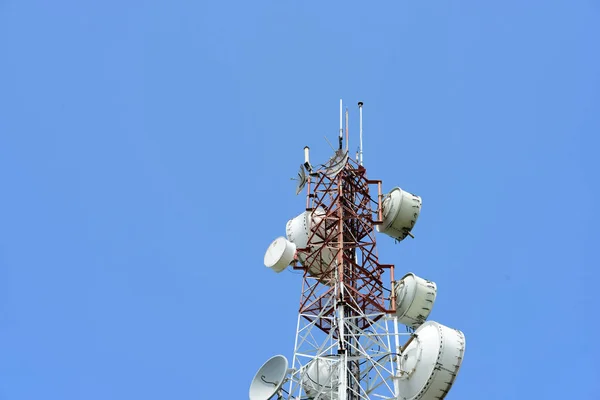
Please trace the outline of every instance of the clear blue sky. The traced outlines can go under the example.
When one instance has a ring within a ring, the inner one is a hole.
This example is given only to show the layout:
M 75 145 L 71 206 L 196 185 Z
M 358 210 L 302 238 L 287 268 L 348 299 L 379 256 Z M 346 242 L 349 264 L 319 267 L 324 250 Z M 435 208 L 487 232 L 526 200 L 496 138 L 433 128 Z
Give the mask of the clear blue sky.
M 325 161 L 331 151 L 322 136 L 336 138 L 339 97 L 352 108 L 351 148 L 357 144 L 357 100 L 365 101 L 365 164 L 371 178 L 383 179 L 386 191 L 398 185 L 423 197 L 423 211 L 414 231 L 416 238 L 397 245 L 380 235 L 379 250 L 382 262 L 395 263 L 400 273 L 411 271 L 438 283 L 438 299 L 430 318 L 464 331 L 468 342 L 463 367 L 447 399 L 598 399 L 598 205 L 600 109 L 600 1 L 399 1 L 389 2 L 241 1 L 237 2 L 161 1 L 30 1 L 0 0 L 0 387 L 0 400 L 245 399 L 253 372 L 272 354 L 292 356 L 301 278 L 291 273 L 273 274 L 263 266 L 263 253 L 274 238 L 285 234 L 285 222 L 302 211 L 305 198 L 294 195 L 294 177 L 305 145 L 313 147 L 313 160 Z

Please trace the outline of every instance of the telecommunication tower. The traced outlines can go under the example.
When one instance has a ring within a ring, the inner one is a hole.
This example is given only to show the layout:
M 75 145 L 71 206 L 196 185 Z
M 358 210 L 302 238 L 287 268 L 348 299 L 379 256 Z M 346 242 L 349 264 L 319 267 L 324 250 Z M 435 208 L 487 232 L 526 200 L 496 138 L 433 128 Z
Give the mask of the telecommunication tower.
M 376 230 L 400 242 L 410 235 L 421 211 L 421 198 L 397 187 L 384 194 L 381 181 L 369 179 L 363 165 L 362 102 L 358 102 L 360 127 L 359 149 L 355 158 L 350 157 L 348 145 L 348 110 L 345 111 L 345 147 L 344 142 L 343 107 L 340 99 L 340 123 L 338 148 L 328 162 L 315 168 L 311 163 L 309 147 L 304 148 L 304 161 L 298 173 L 297 195 L 306 187 L 306 208 L 302 213 L 288 221 L 285 236 L 278 237 L 267 249 L 264 259 L 265 266 L 278 273 L 289 267 L 303 272 L 298 318 L 292 364 L 282 355 L 273 356 L 259 370 L 250 384 L 249 400 L 285 399 L 290 400 L 361 400 L 365 399 L 422 400 L 443 399 L 451 388 L 462 362 L 465 349 L 464 333 L 427 319 L 435 302 L 437 285 L 410 272 L 397 279 L 394 265 L 380 262 L 376 246 Z M 400 331 L 399 324 L 406 325 L 405 331 Z

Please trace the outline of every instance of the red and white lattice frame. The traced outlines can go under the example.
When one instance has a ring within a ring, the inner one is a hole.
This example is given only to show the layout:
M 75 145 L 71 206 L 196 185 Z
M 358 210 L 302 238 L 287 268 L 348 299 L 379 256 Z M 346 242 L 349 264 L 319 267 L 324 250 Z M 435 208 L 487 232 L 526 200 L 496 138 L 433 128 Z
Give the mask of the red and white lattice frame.
M 394 279 L 394 265 L 380 264 L 378 259 L 374 226 L 381 222 L 381 181 L 369 180 L 366 175 L 366 169 L 349 159 L 345 166 L 337 175 L 330 177 L 326 174 L 326 170 L 320 170 L 308 180 L 306 210 L 313 212 L 319 208 L 325 211 L 324 215 L 312 219 L 315 223 L 309 235 L 308 247 L 297 251 L 307 254 L 304 265 L 296 264 L 293 268 L 304 270 L 304 276 L 299 313 L 327 334 L 332 328 L 332 317 L 335 312 L 335 305 L 328 300 L 334 290 L 338 304 L 343 301 L 348 311 L 348 316 L 352 316 L 356 319 L 355 324 L 361 329 L 365 329 L 373 322 L 368 318 L 363 318 L 359 316 L 395 312 L 394 292 L 384 287 L 383 276 L 386 269 L 390 270 L 390 282 Z M 370 195 L 369 188 L 376 184 L 378 193 L 375 199 Z M 319 271 L 318 277 L 313 275 L 310 271 Z M 334 256 L 325 257 L 325 252 Z

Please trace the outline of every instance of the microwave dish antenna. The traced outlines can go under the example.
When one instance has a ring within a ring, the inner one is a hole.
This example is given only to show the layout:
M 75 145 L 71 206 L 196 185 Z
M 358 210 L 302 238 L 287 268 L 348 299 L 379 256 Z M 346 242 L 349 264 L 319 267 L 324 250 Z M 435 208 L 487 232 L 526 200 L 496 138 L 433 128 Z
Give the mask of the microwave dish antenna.
M 297 195 L 302 191 L 305 186 L 307 182 L 307 179 L 306 174 L 304 169 L 304 165 L 301 164 L 297 175 L 296 181 L 297 179 L 296 194 Z
M 264 256 L 264 263 L 266 267 L 271 269 L 277 273 L 281 272 L 289 265 L 293 262 L 296 250 L 296 245 L 283 237 L 279 237 L 274 240 L 268 248 Z
M 434 321 L 429 321 L 418 327 L 401 352 L 398 384 L 400 395 L 399 400 L 442 400 L 449 391 L 455 379 L 462 364 L 465 350 L 465 339 L 462 332 L 445 326 Z
M 325 400 L 338 400 L 336 390 L 339 384 L 339 356 L 323 358 L 315 358 L 307 364 L 303 378 L 303 387 L 309 398 L 317 398 Z
M 282 390 L 282 385 L 285 383 L 288 370 L 288 359 L 282 355 L 276 355 L 263 364 L 254 377 L 251 383 L 249 391 L 249 400 L 269 400 L 276 394 Z
M 419 277 L 412 273 L 408 273 L 400 280 L 394 283 L 394 287 L 396 298 L 396 312 L 399 322 L 413 329 L 417 328 L 425 322 L 433 307 L 436 298 L 437 290 L 437 285 L 433 282 Z
M 301 265 L 307 268 L 307 272 L 313 277 L 318 279 L 324 284 L 332 285 L 333 273 L 332 269 L 335 265 L 335 253 L 331 248 L 319 246 L 330 237 L 335 235 L 335 227 L 326 228 L 327 223 L 326 218 L 326 212 L 321 206 L 313 210 L 304 212 L 287 222 L 286 227 L 286 236 L 288 241 L 293 244 L 298 250 L 297 258 Z
M 339 149 L 341 150 L 337 150 L 327 163 L 322 165 L 324 169 L 324 173 L 330 178 L 334 178 L 338 174 L 339 174 L 346 164 L 348 160 L 349 156 L 348 151 Z
M 381 206 L 383 218 L 382 224 L 377 226 L 377 231 L 385 234 L 401 242 L 407 236 L 414 237 L 411 232 L 417 220 L 421 210 L 422 202 L 420 197 L 396 187 L 385 196 Z

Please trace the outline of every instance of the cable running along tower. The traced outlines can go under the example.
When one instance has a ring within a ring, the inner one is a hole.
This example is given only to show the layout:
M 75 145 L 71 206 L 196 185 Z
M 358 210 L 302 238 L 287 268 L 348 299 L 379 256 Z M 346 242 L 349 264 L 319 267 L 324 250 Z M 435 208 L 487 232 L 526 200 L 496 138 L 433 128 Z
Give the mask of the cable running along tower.
M 465 352 L 465 341 L 463 333 L 427 319 L 436 299 L 437 285 L 433 282 L 407 272 L 397 281 L 394 265 L 380 262 L 376 246 L 376 230 L 400 242 L 410 235 L 421 210 L 421 198 L 396 187 L 384 196 L 381 181 L 369 179 L 363 165 L 362 138 L 362 102 L 358 102 L 360 119 L 359 149 L 354 160 L 350 157 L 348 145 L 348 110 L 345 111 L 345 132 L 341 99 L 338 148 L 328 162 L 315 168 L 310 162 L 310 149 L 306 146 L 297 179 L 297 195 L 306 188 L 306 210 L 287 222 L 285 236 L 278 237 L 268 248 L 264 258 L 265 266 L 278 273 L 288 268 L 303 271 L 303 276 L 293 357 L 291 365 L 283 355 L 272 357 L 259 370 L 250 384 L 249 400 L 287 399 L 356 400 L 371 399 L 426 400 L 443 399 L 455 380 Z M 401 333 L 399 323 L 407 326 Z

